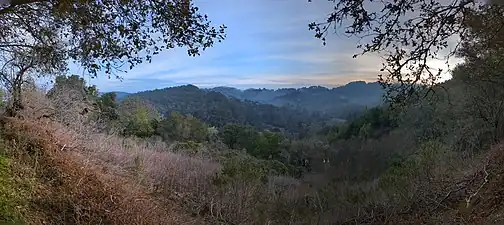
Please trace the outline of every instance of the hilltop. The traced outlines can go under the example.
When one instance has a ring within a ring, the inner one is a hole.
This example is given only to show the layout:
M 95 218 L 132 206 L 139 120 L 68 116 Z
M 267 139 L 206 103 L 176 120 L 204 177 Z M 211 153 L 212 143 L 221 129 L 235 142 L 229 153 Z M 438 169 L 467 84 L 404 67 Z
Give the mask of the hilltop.
M 352 115 L 358 114 L 367 108 L 371 108 L 382 104 L 383 89 L 376 83 L 368 83 L 360 81 L 351 83 L 335 88 L 328 88 L 317 86 L 300 88 L 268 89 L 252 89 L 240 90 L 236 88 L 228 87 L 202 88 L 192 85 L 186 85 L 146 91 L 135 93 L 115 92 L 117 100 L 121 101 L 127 98 L 140 98 L 150 103 L 164 115 L 168 115 L 172 112 L 179 112 L 185 114 L 190 114 L 209 124 L 220 127 L 226 124 L 231 123 L 250 125 L 260 129 L 266 129 L 281 130 L 293 133 L 301 133 L 310 126 L 320 126 L 337 123 L 343 121 Z
M 378 82 L 355 81 L 335 88 L 328 88 L 320 86 L 314 86 L 298 88 L 281 88 L 277 89 L 255 88 L 251 88 L 243 90 L 237 88 L 222 86 L 211 88 L 199 88 L 193 85 L 186 85 L 191 87 L 208 92 L 218 92 L 228 97 L 244 101 L 249 101 L 264 104 L 269 104 L 280 107 L 285 107 L 304 110 L 312 112 L 317 112 L 325 114 L 331 114 L 337 117 L 344 117 L 349 114 L 361 111 L 365 108 L 370 108 L 382 104 L 384 91 Z M 119 92 L 115 92 L 119 101 L 129 96 L 137 93 Z M 182 85 L 177 87 L 171 87 L 152 91 L 182 88 Z M 151 92 L 148 90 L 139 93 Z
M 266 104 L 271 104 L 277 106 L 282 106 L 303 109 L 314 112 L 318 112 L 340 116 L 353 111 L 357 112 L 367 107 L 375 107 L 383 102 L 382 98 L 384 91 L 378 82 L 367 83 L 363 81 L 357 81 L 333 88 L 329 88 L 318 86 L 314 86 L 299 88 L 263 89 L 248 89 L 244 90 L 228 87 L 218 87 L 206 89 L 209 91 L 213 91 L 221 93 L 228 96 L 243 100 L 248 100 Z

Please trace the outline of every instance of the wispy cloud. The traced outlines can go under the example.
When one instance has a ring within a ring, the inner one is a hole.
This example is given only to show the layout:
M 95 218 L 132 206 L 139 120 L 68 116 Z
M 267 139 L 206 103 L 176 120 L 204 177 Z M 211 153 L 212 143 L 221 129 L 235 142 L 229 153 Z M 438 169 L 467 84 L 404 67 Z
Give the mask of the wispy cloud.
M 253 1 L 239 0 L 195 0 L 194 3 L 199 7 L 201 12 L 206 13 L 215 25 L 224 24 L 228 26 L 227 39 L 204 52 L 199 57 L 190 57 L 183 48 L 170 50 L 154 57 L 152 63 L 145 63 L 126 73 L 120 73 L 124 80 L 108 79 L 104 76 L 89 81 L 103 91 L 126 91 L 133 92 L 184 84 L 192 84 L 203 87 L 221 86 L 223 85 L 241 88 L 258 87 L 276 88 L 281 87 L 295 87 L 312 85 L 335 86 L 358 80 L 375 81 L 381 67 L 381 59 L 375 55 L 368 55 L 353 59 L 352 55 L 358 52 L 355 48 L 357 40 L 331 36 L 327 46 L 323 46 L 321 41 L 315 38 L 313 32 L 308 30 L 308 22 L 324 20 L 331 9 L 331 1 L 321 1 L 309 4 L 307 0 L 257 0 Z M 77 67 L 72 67 L 72 72 L 79 74 L 83 72 Z

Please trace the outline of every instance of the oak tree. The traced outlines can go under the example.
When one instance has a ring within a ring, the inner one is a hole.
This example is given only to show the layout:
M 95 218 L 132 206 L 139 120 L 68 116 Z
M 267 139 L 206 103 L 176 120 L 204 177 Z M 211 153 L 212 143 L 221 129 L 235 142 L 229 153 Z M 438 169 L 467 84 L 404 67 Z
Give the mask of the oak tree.
M 202 51 L 225 38 L 225 26 L 213 27 L 205 14 L 199 13 L 198 8 L 188 0 L 9 0 L 0 5 L 0 79 L 13 95 L 12 112 L 21 108 L 21 86 L 26 76 L 31 75 L 39 76 L 56 75 L 64 73 L 69 62 L 82 66 L 91 77 L 95 77 L 102 71 L 109 76 L 118 77 L 116 72 L 132 68 L 141 63 L 151 61 L 153 56 L 164 50 L 185 46 L 189 55 L 196 56 Z
M 378 74 L 378 79 L 383 87 L 387 89 L 387 98 L 394 103 L 402 103 L 411 97 L 419 97 L 418 93 L 428 93 L 439 80 L 442 70 L 429 67 L 429 60 L 439 58 L 442 54 L 446 62 L 458 52 L 462 42 L 471 36 L 467 23 L 476 12 L 480 12 L 486 8 L 502 8 L 501 4 L 494 4 L 501 1 L 490 1 L 488 6 L 484 1 L 464 0 L 386 0 L 382 1 L 364 0 L 328 0 L 335 3 L 332 11 L 324 22 L 314 22 L 309 25 L 309 29 L 315 32 L 315 37 L 321 39 L 325 45 L 328 35 L 333 31 L 337 33 L 341 31 L 345 36 L 357 38 L 360 40 L 356 47 L 360 49 L 360 53 L 356 54 L 354 58 L 362 54 L 377 53 L 381 55 L 383 59 L 381 74 Z M 456 44 L 452 50 L 449 45 L 449 40 L 455 40 Z M 503 24 L 501 20 L 496 23 Z

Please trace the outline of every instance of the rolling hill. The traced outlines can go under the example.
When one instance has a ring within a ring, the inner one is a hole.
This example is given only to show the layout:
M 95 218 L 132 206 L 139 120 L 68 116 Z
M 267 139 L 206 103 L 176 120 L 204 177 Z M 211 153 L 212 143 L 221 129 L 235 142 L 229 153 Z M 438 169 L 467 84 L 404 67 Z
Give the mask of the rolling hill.
M 359 111 L 367 107 L 373 107 L 381 104 L 384 91 L 377 82 L 369 83 L 362 81 L 358 81 L 349 83 L 343 86 L 334 88 L 327 88 L 319 86 L 315 86 L 299 88 L 286 88 L 274 90 L 270 89 L 251 89 L 241 90 L 229 87 L 218 87 L 205 90 L 218 92 L 230 97 L 243 100 L 247 100 L 265 104 L 271 104 L 277 106 L 281 106 L 306 110 L 312 112 L 317 112 L 332 115 L 336 117 L 345 117 L 349 114 Z
M 167 115 L 172 112 L 179 112 L 185 114 L 190 114 L 205 122 L 218 127 L 231 123 L 249 125 L 261 129 L 283 130 L 293 134 L 305 131 L 309 127 L 342 122 L 349 116 L 360 112 L 366 108 L 380 105 L 383 92 L 378 83 L 368 83 L 361 81 L 353 82 L 343 86 L 331 89 L 318 86 L 299 88 L 286 88 L 274 90 L 270 89 L 252 89 L 242 90 L 230 87 L 218 87 L 205 89 L 192 85 L 188 85 L 145 91 L 136 93 L 116 92 L 119 101 L 129 97 L 138 97 L 154 105 L 162 114 Z
M 128 97 L 138 97 L 154 105 L 162 114 L 167 115 L 173 112 L 178 112 L 184 114 L 190 114 L 209 124 L 220 127 L 230 123 L 248 125 L 261 129 L 279 130 L 294 133 L 305 131 L 307 126 L 327 119 L 316 113 L 305 110 L 282 107 L 228 97 L 220 92 L 209 91 L 201 89 L 193 85 L 184 85 L 186 86 L 173 87 L 141 92 L 130 95 Z

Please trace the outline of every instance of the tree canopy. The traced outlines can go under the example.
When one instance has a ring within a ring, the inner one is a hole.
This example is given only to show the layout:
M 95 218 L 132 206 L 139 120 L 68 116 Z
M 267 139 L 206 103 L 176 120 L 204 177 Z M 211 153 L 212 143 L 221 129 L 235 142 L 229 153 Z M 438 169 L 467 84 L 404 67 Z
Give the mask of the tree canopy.
M 206 15 L 200 14 L 197 7 L 186 0 L 121 0 L 99 1 L 61 0 L 56 1 L 36 0 L 11 0 L 7 5 L 0 5 L 0 78 L 17 99 L 20 94 L 20 87 L 25 75 L 35 75 L 39 76 L 61 74 L 66 70 L 68 62 L 73 62 L 83 67 L 91 77 L 97 76 L 100 71 L 118 77 L 116 72 L 124 70 L 124 66 L 131 68 L 143 62 L 150 62 L 153 56 L 164 50 L 180 47 L 186 47 L 189 55 L 196 56 L 203 50 L 224 39 L 225 25 L 216 28 L 211 25 Z
M 488 5 L 472 0 L 427 1 L 411 0 L 381 1 L 366 1 L 340 0 L 335 2 L 333 10 L 328 17 L 326 21 L 309 23 L 309 29 L 315 31 L 315 37 L 321 39 L 325 44 L 327 35 L 332 31 L 336 32 L 341 31 L 349 37 L 358 37 L 361 41 L 356 46 L 362 52 L 353 56 L 376 52 L 383 56 L 384 61 L 381 69 L 382 73 L 377 75 L 380 82 L 387 90 L 389 100 L 400 102 L 419 93 L 418 87 L 427 87 L 429 91 L 433 85 L 439 80 L 442 71 L 440 69 L 434 70 L 428 64 L 428 60 L 438 58 L 443 53 L 447 60 L 458 52 L 463 43 L 474 37 L 474 29 L 470 28 L 474 21 L 481 12 L 496 11 L 502 10 L 502 6 L 493 4 Z M 454 49 L 450 49 L 449 42 L 454 39 L 457 44 Z M 493 31 L 501 32 L 502 28 Z

